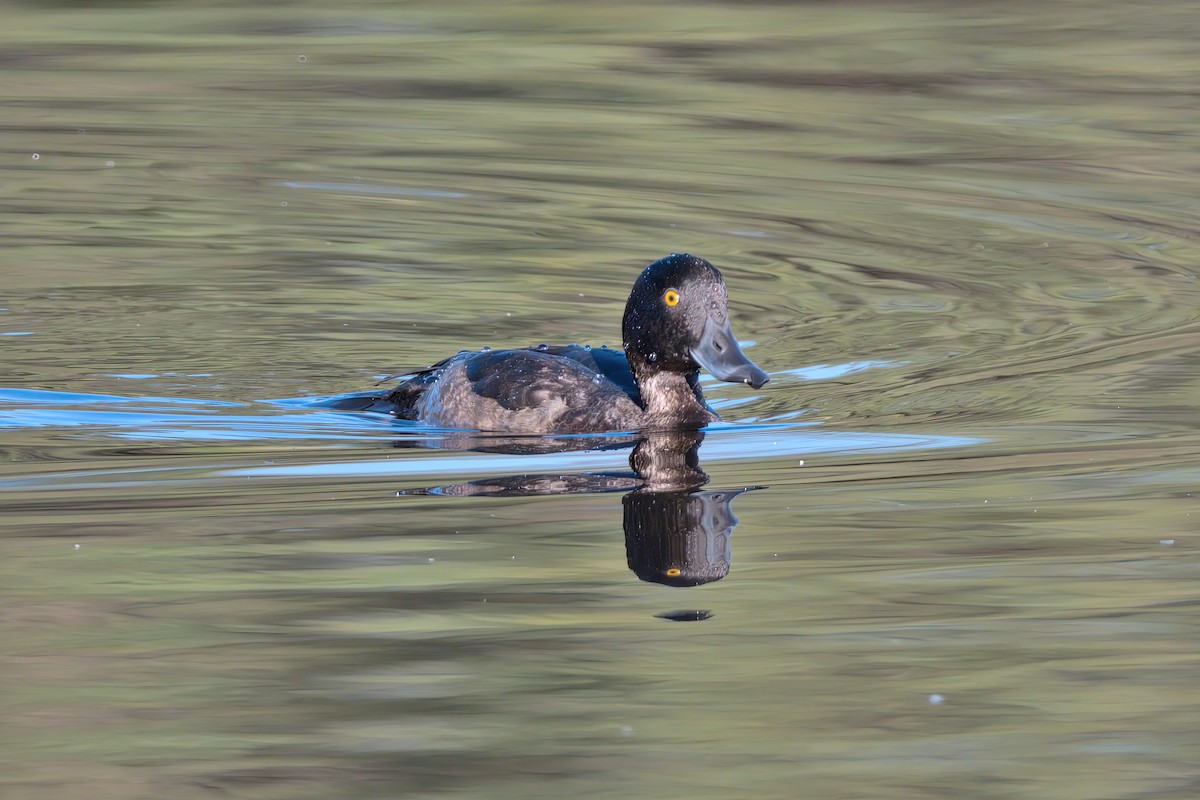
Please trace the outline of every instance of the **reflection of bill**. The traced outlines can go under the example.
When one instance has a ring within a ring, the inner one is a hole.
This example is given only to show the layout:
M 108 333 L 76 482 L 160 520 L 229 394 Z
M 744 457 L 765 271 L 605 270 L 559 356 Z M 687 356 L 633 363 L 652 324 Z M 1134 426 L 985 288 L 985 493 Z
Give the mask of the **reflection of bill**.
M 702 491 L 710 477 L 699 466 L 698 451 L 705 434 L 700 431 L 645 432 L 600 446 L 619 447 L 637 441 L 628 461 L 633 472 L 603 472 L 555 475 L 549 474 L 517 475 L 403 491 L 398 494 L 433 494 L 447 496 L 523 496 L 623 491 L 624 525 L 628 567 L 642 580 L 672 586 L 695 586 L 721 579 L 729 573 L 731 558 L 730 538 L 737 522 L 729 503 L 741 493 L 762 487 Z M 551 443 L 564 440 L 479 437 L 473 441 L 456 434 L 453 449 L 477 449 L 492 452 L 525 453 L 544 452 Z M 581 439 L 564 441 L 568 449 L 580 449 Z

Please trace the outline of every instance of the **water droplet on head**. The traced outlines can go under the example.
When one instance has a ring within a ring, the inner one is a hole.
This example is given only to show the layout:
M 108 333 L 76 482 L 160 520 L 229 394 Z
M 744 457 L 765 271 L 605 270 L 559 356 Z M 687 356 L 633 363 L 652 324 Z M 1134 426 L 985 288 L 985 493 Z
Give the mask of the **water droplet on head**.
M 489 346 L 483 346 L 480 351 L 480 352 L 487 353 L 492 351 L 492 348 Z
M 650 353 L 647 358 L 648 358 L 648 361 L 652 362 L 656 362 L 658 357 L 656 353 Z
M 548 349 L 548 345 L 544 343 L 540 343 L 542 344 L 537 345 L 537 351 L 544 352 Z
M 584 349 L 586 352 L 590 352 L 592 350 L 592 346 L 590 345 L 584 345 Z

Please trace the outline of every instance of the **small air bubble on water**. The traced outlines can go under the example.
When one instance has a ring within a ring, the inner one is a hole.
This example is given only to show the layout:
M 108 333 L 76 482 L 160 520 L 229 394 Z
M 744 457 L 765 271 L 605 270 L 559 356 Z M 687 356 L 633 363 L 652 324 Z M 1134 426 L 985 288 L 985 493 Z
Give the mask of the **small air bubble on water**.
M 73 546 L 73 550 L 77 551 L 81 549 L 81 544 L 77 543 L 76 542 Z
M 486 353 L 492 351 L 492 348 L 489 346 L 483 346 L 480 352 Z
M 33 153 L 31 157 L 35 161 L 40 159 L 40 154 L 36 153 Z
M 297 60 L 301 63 L 306 63 L 307 59 L 308 58 L 304 55 L 299 55 Z
M 284 201 L 282 202 L 281 203 L 281 207 L 287 207 L 288 205 L 289 204 L 285 201 Z
M 113 160 L 107 160 L 105 163 L 105 167 L 110 168 L 115 167 L 117 163 Z
M 1173 545 L 1176 541 L 1173 539 L 1161 539 L 1159 543 L 1162 545 Z
M 943 703 L 945 699 L 943 696 L 937 693 L 929 695 L 928 701 L 930 705 L 939 705 Z
M 512 313 L 510 312 L 506 312 L 506 317 L 511 317 L 512 315 Z

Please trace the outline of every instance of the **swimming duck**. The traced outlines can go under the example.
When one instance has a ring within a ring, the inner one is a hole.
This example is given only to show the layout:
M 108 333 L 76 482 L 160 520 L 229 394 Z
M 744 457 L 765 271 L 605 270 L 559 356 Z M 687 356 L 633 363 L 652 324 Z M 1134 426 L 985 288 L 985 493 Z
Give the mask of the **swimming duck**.
M 705 402 L 697 377 L 701 367 L 722 381 L 745 383 L 756 389 L 768 382 L 768 375 L 743 354 L 730 328 L 727 313 L 727 288 L 719 271 L 709 261 L 687 254 L 672 254 L 649 265 L 635 281 L 623 317 L 624 351 L 569 345 L 461 352 L 416 373 L 385 395 L 349 397 L 335 403 L 336 407 L 385 412 L 434 426 L 527 434 L 696 429 L 720 418 Z

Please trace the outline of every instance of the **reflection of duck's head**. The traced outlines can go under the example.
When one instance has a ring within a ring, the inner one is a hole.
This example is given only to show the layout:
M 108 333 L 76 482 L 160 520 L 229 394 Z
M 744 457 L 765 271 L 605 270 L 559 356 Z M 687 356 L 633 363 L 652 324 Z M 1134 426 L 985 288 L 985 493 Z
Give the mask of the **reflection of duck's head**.
M 768 381 L 768 375 L 743 354 L 730 328 L 726 285 L 719 271 L 706 260 L 686 254 L 672 254 L 649 265 L 636 280 L 627 303 L 623 320 L 623 335 L 627 358 L 639 383 L 660 372 L 692 374 L 703 368 L 721 381 L 745 383 L 757 389 Z
M 683 491 L 660 492 L 640 490 L 629 493 L 623 499 L 628 567 L 642 580 L 673 586 L 693 586 L 719 580 L 728 574 L 731 561 L 731 534 L 738 521 L 729 505 L 732 499 L 748 489 L 687 492 Z

